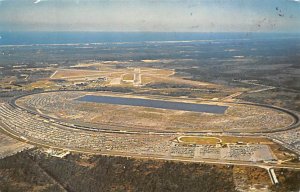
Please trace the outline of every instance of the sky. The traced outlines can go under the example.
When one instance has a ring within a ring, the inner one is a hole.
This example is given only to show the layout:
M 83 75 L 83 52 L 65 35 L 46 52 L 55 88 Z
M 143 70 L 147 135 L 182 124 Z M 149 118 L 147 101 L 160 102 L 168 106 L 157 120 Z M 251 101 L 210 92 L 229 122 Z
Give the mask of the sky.
M 95 31 L 108 32 L 112 31 L 117 32 L 300 32 L 300 0 L 0 0 L 0 31 Z

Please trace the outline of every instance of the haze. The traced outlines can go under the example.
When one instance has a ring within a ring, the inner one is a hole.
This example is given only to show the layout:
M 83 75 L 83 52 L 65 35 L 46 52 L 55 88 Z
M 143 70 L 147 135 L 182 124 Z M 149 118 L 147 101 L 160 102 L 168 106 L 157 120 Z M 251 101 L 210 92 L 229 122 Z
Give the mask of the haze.
M 242 0 L 230 1 L 213 0 L 163 1 L 144 1 L 130 0 L 122 1 L 68 0 L 0 0 L 0 25 L 1 31 L 119 31 L 124 31 L 179 32 L 300 32 L 300 2 L 295 0 Z

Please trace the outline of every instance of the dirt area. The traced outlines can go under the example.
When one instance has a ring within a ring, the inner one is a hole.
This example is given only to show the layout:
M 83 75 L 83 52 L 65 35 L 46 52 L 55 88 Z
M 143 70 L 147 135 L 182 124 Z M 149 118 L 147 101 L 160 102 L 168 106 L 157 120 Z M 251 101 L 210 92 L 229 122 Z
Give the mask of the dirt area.
M 8 136 L 1 132 L 0 133 L 0 159 L 4 158 L 5 157 L 10 156 L 19 152 L 25 149 L 28 149 L 33 147 L 33 146 L 19 141 L 12 138 Z

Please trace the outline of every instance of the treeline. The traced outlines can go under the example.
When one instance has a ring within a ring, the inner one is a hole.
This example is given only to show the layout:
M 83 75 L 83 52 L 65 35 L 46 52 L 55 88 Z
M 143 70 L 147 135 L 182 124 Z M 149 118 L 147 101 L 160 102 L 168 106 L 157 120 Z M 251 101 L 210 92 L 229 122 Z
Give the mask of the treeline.
M 52 157 L 42 154 L 27 152 L 23 152 L 13 156 L 0 160 L 0 172 L 3 179 L 0 179 L 0 191 L 31 191 L 35 188 L 44 186 L 44 191 L 60 191 L 60 187 L 51 180 L 46 177 L 45 172 L 69 191 L 87 192 L 120 191 L 173 191 L 190 191 L 234 191 L 234 186 L 231 167 L 199 164 L 188 164 L 172 162 L 145 160 L 137 160 L 118 157 L 95 156 L 85 160 L 78 155 L 70 155 L 63 159 Z M 19 186 L 18 183 L 24 183 Z

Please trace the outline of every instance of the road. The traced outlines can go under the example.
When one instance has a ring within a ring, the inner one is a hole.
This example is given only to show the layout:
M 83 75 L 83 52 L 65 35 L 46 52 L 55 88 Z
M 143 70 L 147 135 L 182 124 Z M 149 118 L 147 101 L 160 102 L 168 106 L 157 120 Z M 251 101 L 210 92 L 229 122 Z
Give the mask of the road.
M 294 129 L 300 126 L 300 118 L 297 112 L 292 111 L 287 109 L 271 105 L 255 103 L 251 102 L 230 102 L 228 101 L 223 103 L 227 104 L 225 103 L 234 104 L 239 104 L 257 106 L 261 107 L 270 108 L 270 109 L 280 111 L 289 115 L 293 118 L 293 123 L 285 127 L 280 128 L 272 130 L 262 130 L 258 132 L 249 132 L 249 134 L 256 134 L 269 133 L 273 133 Z M 48 120 L 53 120 L 62 124 L 68 127 L 67 123 L 63 122 L 59 119 L 48 116 L 44 114 L 41 114 L 37 112 L 27 108 L 20 106 L 16 104 L 16 100 L 22 97 L 37 94 L 43 93 L 58 92 L 69 92 L 64 90 L 59 90 L 61 91 L 50 91 L 40 92 L 22 95 L 15 98 L 9 104 L 15 108 L 18 108 L 27 111 L 27 112 L 35 115 L 39 115 L 39 116 Z M 115 128 L 104 129 L 100 129 L 95 127 L 79 125 L 77 124 L 73 124 L 75 125 L 71 127 L 74 128 L 93 131 L 98 131 L 110 133 L 124 133 L 124 130 L 114 129 Z M 175 134 L 178 132 L 170 131 L 165 131 L 149 130 L 148 131 L 146 127 L 145 131 L 137 130 L 139 131 L 125 130 L 126 134 L 140 134 L 138 133 L 146 134 L 156 134 L 160 135 L 167 134 L 165 135 L 171 134 Z M 211 132 L 203 131 L 187 131 L 185 132 L 180 132 L 180 134 L 202 134 L 209 133 Z M 226 133 L 240 134 L 242 135 L 247 132 L 242 133 L 234 131 L 226 131 Z M 225 132 L 221 131 L 217 131 L 213 133 L 216 133 L 221 134 Z M 109 124 L 104 124 L 102 125 L 106 126 Z M 82 91 L 80 90 L 74 90 L 77 91 Z

